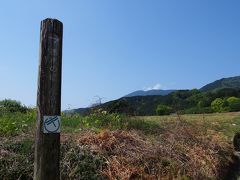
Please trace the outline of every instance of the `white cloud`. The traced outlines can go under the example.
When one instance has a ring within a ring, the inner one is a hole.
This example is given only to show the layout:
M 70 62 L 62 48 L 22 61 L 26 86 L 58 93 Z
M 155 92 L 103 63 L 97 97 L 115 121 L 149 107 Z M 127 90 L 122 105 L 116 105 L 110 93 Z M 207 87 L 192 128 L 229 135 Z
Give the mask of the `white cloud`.
M 144 87 L 143 89 L 144 91 L 155 90 L 159 90 L 165 87 L 159 83 L 155 84 L 154 86 L 148 87 Z
M 157 84 L 155 85 L 154 85 L 152 89 L 154 90 L 158 90 L 163 87 L 161 84 Z

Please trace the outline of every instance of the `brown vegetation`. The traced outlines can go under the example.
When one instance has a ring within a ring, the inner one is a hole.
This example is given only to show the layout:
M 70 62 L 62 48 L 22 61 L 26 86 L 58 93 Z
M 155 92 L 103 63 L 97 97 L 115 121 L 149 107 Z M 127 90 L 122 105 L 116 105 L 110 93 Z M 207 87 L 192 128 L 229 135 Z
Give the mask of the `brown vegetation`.
M 198 179 L 215 178 L 225 173 L 221 169 L 226 165 L 227 167 L 232 150 L 229 144 L 228 144 L 219 136 L 215 133 L 207 132 L 208 135 L 205 134 L 202 128 L 198 127 L 186 122 L 180 122 L 176 124 L 169 124 L 166 131 L 153 137 L 148 136 L 136 131 L 110 131 L 106 130 L 99 133 L 89 132 L 78 138 L 76 140 L 79 145 L 83 145 L 89 147 L 92 152 L 99 154 L 106 160 L 106 165 L 100 173 L 109 179 L 162 179 L 185 178 Z
M 61 134 L 61 163 L 60 170 L 62 179 L 124 179 L 221 179 L 225 175 L 231 161 L 233 150 L 230 139 L 239 129 L 239 114 L 233 114 L 229 113 L 225 114 L 184 116 L 147 117 L 143 120 L 139 117 L 131 118 L 124 122 L 125 128 L 104 129 L 100 128 L 96 129 L 86 128 L 80 130 L 75 133 L 67 133 L 68 131 Z M 15 136 L 0 136 L 0 179 L 32 179 L 33 173 L 34 136 L 32 131 L 25 131 Z M 71 120 L 67 119 L 68 124 L 64 124 L 72 128 L 78 129 L 81 127 L 75 124 L 76 119 Z

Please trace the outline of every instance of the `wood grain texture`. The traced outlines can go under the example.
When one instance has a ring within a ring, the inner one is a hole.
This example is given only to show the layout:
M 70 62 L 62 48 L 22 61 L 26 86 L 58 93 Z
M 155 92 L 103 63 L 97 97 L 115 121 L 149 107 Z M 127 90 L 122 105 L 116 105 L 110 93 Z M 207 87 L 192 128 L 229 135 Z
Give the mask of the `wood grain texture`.
M 61 84 L 62 62 L 62 47 L 63 25 L 61 22 L 55 19 L 46 19 L 41 22 L 41 24 L 39 66 L 38 82 L 37 101 L 37 129 L 35 139 L 35 149 L 34 172 L 34 180 L 59 180 L 60 178 L 59 164 L 60 152 L 60 133 L 44 134 L 43 131 L 43 116 L 53 116 L 61 114 Z

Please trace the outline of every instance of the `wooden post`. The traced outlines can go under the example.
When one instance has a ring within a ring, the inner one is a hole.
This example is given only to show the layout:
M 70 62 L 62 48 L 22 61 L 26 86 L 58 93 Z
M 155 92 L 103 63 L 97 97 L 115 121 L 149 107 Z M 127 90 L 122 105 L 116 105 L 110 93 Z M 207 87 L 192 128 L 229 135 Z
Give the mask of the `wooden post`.
M 55 19 L 46 19 L 41 22 L 40 49 L 40 56 L 38 81 L 37 104 L 37 129 L 35 139 L 35 149 L 34 172 L 34 180 L 60 180 L 60 173 L 59 169 L 60 161 L 60 126 L 61 104 L 61 86 L 62 52 L 62 46 L 63 24 L 59 21 Z

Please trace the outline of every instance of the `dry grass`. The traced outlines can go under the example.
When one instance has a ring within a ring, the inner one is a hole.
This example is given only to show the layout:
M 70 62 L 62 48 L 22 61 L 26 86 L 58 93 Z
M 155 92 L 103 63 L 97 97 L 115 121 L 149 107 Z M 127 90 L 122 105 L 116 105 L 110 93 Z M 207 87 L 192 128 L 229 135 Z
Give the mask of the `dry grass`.
M 192 124 L 185 121 L 181 121 L 177 123 L 168 125 L 167 130 L 153 138 L 150 138 L 140 132 L 132 131 L 110 131 L 106 130 L 99 133 L 89 132 L 80 137 L 76 138 L 77 144 L 89 147 L 93 153 L 101 154 L 106 161 L 106 165 L 101 172 L 101 174 L 109 179 L 176 179 L 186 178 L 197 179 L 214 179 L 225 173 L 221 169 L 228 164 L 232 149 L 228 143 L 215 133 L 208 132 L 208 137 L 202 129 L 203 126 L 196 127 Z
M 228 113 L 226 114 L 196 115 L 177 116 L 149 117 L 144 117 L 145 125 L 140 127 L 132 122 L 135 128 L 119 130 L 109 130 L 107 129 L 96 132 L 88 129 L 82 130 L 77 133 L 62 133 L 61 138 L 62 143 L 61 150 L 62 154 L 61 169 L 61 174 L 63 179 L 108 179 L 112 180 L 119 179 L 123 180 L 128 179 L 221 179 L 225 173 L 226 168 L 229 164 L 233 150 L 230 140 L 234 133 L 239 130 L 240 120 L 239 113 Z M 12 179 L 31 179 L 33 170 L 33 140 L 34 136 L 32 132 L 28 134 L 23 133 L 17 136 L 0 137 L 0 178 L 13 177 Z M 155 126 L 147 126 L 149 121 L 155 122 Z M 159 127 L 159 131 L 155 128 L 153 133 L 148 133 L 153 127 Z M 135 117 L 139 120 L 143 117 Z

